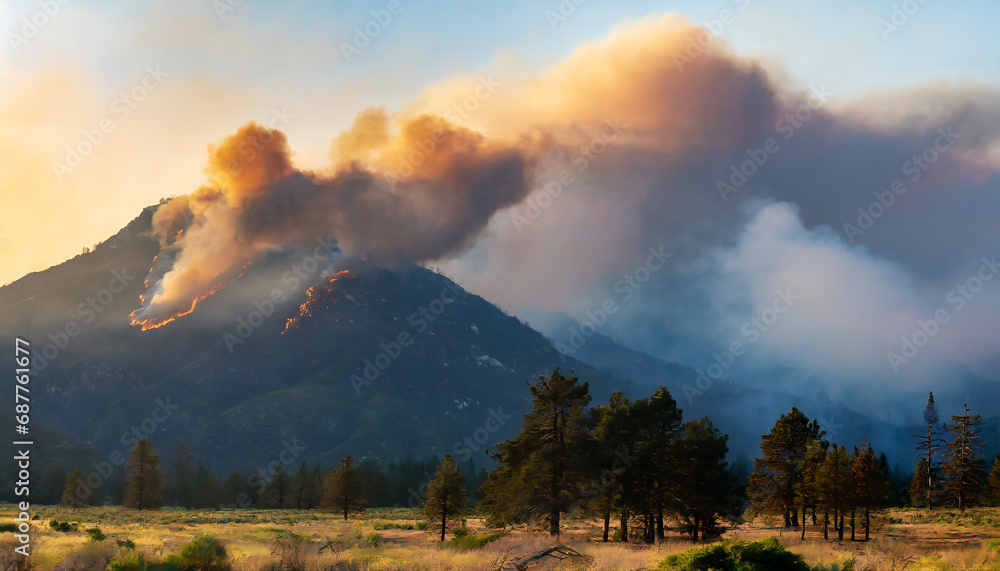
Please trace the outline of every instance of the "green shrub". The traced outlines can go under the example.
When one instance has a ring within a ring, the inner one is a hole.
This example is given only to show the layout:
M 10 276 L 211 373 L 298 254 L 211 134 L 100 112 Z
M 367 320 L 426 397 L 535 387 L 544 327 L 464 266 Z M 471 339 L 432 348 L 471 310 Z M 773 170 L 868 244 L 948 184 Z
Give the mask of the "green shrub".
M 196 569 L 200 571 L 229 571 L 231 568 L 229 564 L 225 548 L 214 536 L 206 534 L 198 534 L 188 543 L 183 546 L 179 555 L 175 555 L 168 558 L 167 563 L 173 564 L 186 569 Z
M 142 555 L 132 550 L 126 550 L 111 560 L 107 567 L 107 571 L 142 571 L 146 569 L 147 565 Z
M 0 533 L 9 532 L 16 533 L 18 530 L 17 524 L 13 523 L 2 523 L 0 526 Z
M 135 550 L 135 542 L 130 539 L 126 538 L 125 540 L 115 540 L 118 546 L 128 550 Z
M 87 530 L 88 535 L 91 540 L 99 542 L 104 541 L 107 537 L 99 527 L 95 527 Z
M 428 527 L 428 523 L 425 521 L 421 521 L 416 524 L 415 528 L 418 530 L 422 531 L 426 531 Z
M 680 554 L 670 556 L 655 568 L 666 571 L 809 571 L 809 567 L 800 556 L 785 550 L 773 536 L 759 541 L 745 541 L 737 540 L 718 542 L 694 548 Z
M 383 536 L 376 533 L 372 533 L 365 536 L 362 545 L 364 547 L 377 547 L 381 544 L 383 540 Z
M 62 532 L 67 532 L 72 531 L 77 529 L 78 524 L 74 523 L 72 524 L 67 521 L 59 521 L 54 519 L 49 522 L 49 527 L 55 531 Z

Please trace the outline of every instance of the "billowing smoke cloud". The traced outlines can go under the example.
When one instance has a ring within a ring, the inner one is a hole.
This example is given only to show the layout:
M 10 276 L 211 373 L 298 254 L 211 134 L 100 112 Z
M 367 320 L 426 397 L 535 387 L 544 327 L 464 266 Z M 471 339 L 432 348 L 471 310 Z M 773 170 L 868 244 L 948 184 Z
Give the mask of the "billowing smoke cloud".
M 934 84 L 846 101 L 834 85 L 797 86 L 755 62 L 732 54 L 718 39 L 690 58 L 702 31 L 671 15 L 622 24 L 604 41 L 580 48 L 566 61 L 533 79 L 503 78 L 510 87 L 466 123 L 488 133 L 504 134 L 533 126 L 568 148 L 562 161 L 545 163 L 537 179 L 552 180 L 563 169 L 573 176 L 569 183 L 533 191 L 522 203 L 492 219 L 485 239 L 443 268 L 468 287 L 518 312 L 532 324 L 543 324 L 548 310 L 561 311 L 585 322 L 610 298 L 619 307 L 600 330 L 648 353 L 704 369 L 732 341 L 748 341 L 740 328 L 773 304 L 777 287 L 802 291 L 801 300 L 725 371 L 728 379 L 754 381 L 805 395 L 828 394 L 869 410 L 902 397 L 969 376 L 998 380 L 994 370 L 1000 355 L 988 330 L 1000 315 L 1000 279 L 989 282 L 960 309 L 947 298 L 1000 249 L 1000 225 L 995 224 L 1000 175 L 1000 93 L 991 86 Z M 912 359 L 894 368 L 889 359 L 941 308 L 952 317 Z M 453 108 L 472 78 L 429 89 L 414 113 Z M 674 254 L 639 290 L 622 281 L 643 264 L 651 246 Z M 606 117 L 626 125 L 620 137 L 601 141 L 598 127 Z M 566 326 L 546 332 L 564 339 Z
M 188 195 L 178 197 L 159 207 L 152 222 L 163 247 L 147 280 L 148 289 L 141 308 L 133 313 L 133 322 L 146 328 L 158 326 L 193 310 L 196 302 L 238 276 L 239 269 L 262 253 L 280 246 L 308 242 L 317 237 L 332 236 L 344 254 L 385 265 L 439 258 L 464 248 L 497 210 L 519 202 L 529 190 L 533 159 L 520 148 L 488 142 L 481 134 L 451 125 L 439 117 L 424 115 L 404 121 L 394 134 L 385 110 L 369 109 L 359 115 L 352 128 L 338 136 L 332 146 L 335 164 L 329 175 L 295 169 L 284 133 L 251 122 L 210 149 L 206 171 L 210 184 Z
M 742 327 L 773 305 L 777 289 L 789 288 L 801 298 L 727 370 L 726 377 L 755 380 L 802 393 L 841 395 L 863 408 L 958 377 L 994 378 L 1000 353 L 991 342 L 1000 312 L 1000 279 L 987 283 L 960 309 L 948 298 L 1000 252 L 1000 225 L 996 224 L 1000 178 L 1000 94 L 994 86 L 933 84 L 845 101 L 834 86 L 802 86 L 730 51 L 723 41 L 673 14 L 620 24 L 602 41 L 579 47 L 564 61 L 533 77 L 495 76 L 499 88 L 482 94 L 483 76 L 455 78 L 430 87 L 414 103 L 392 116 L 382 109 L 367 109 L 332 142 L 330 173 L 301 172 L 293 166 L 284 136 L 251 124 L 212 150 L 207 187 L 162 206 L 154 222 L 165 247 L 150 275 L 150 288 L 136 321 L 155 323 L 190 309 L 193 302 L 264 250 L 330 233 L 347 253 L 381 263 L 433 260 L 464 285 L 536 322 L 531 307 L 560 311 L 585 320 L 611 298 L 618 308 L 601 330 L 654 355 L 702 368 L 733 341 L 748 341 Z M 942 308 L 952 317 L 917 355 L 894 370 L 887 358 Z M 638 287 L 627 285 L 652 248 L 673 254 Z

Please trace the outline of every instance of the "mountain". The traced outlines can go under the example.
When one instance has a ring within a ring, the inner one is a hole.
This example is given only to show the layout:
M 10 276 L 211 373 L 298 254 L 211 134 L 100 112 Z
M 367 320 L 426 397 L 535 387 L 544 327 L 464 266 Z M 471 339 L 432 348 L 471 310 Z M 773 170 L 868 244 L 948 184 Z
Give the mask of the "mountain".
M 30 340 L 33 353 L 30 436 L 36 441 L 34 469 L 44 489 L 59 491 L 66 470 L 83 466 L 85 475 L 120 481 L 122 461 L 136 439 L 148 435 L 165 461 L 179 442 L 189 443 L 195 455 L 217 472 L 305 461 L 331 466 L 348 454 L 361 458 L 429 457 L 451 452 L 460 463 L 490 464 L 482 449 L 515 434 L 531 401 L 525 383 L 560 366 L 589 382 L 597 405 L 618 389 L 631 398 L 647 397 L 659 383 L 668 386 L 689 420 L 708 415 L 730 438 L 731 456 L 743 469 L 758 451 L 759 435 L 770 430 L 779 415 L 794 406 L 819 419 L 831 440 L 851 445 L 866 439 L 905 469 L 912 468 L 912 435 L 920 429 L 867 417 L 839 403 L 748 387 L 723 379 L 698 392 L 698 371 L 636 352 L 597 332 L 580 345 L 551 331 L 569 332 L 572 327 L 547 328 L 552 340 L 440 274 L 416 265 L 388 270 L 357 261 L 343 267 L 334 245 L 318 240 L 314 245 L 279 249 L 234 272 L 232 283 L 199 301 L 192 313 L 146 331 L 131 324 L 130 313 L 139 307 L 145 279 L 161 249 L 151 230 L 152 206 L 114 236 L 75 258 L 0 288 L 0 345 L 11 356 L 16 336 Z M 990 459 L 1000 446 L 1000 418 L 989 419 L 984 434 Z M 2 407 L 13 407 L 11 394 L 4 391 Z M 12 464 L 4 463 L 0 476 L 9 477 Z
M 609 376 L 573 358 L 563 357 L 541 334 L 443 276 L 417 265 L 388 271 L 359 262 L 337 275 L 320 274 L 331 262 L 330 243 L 287 249 L 267 255 L 242 270 L 242 277 L 198 303 L 193 313 L 147 331 L 130 324 L 129 314 L 139 306 L 145 278 L 161 248 L 150 230 L 153 206 L 94 250 L 0 288 L 0 338 L 11 355 L 15 336 L 30 340 L 33 353 L 31 420 L 32 432 L 51 446 L 74 446 L 99 464 L 127 453 L 137 438 L 148 435 L 165 460 L 180 441 L 186 443 L 216 471 L 302 460 L 331 466 L 345 456 L 391 458 L 453 453 L 460 462 L 472 457 L 480 465 L 489 462 L 482 449 L 515 434 L 531 401 L 525 382 L 560 366 L 589 381 L 598 403 L 618 388 Z M 62 454 L 38 460 L 48 466 L 64 459 Z

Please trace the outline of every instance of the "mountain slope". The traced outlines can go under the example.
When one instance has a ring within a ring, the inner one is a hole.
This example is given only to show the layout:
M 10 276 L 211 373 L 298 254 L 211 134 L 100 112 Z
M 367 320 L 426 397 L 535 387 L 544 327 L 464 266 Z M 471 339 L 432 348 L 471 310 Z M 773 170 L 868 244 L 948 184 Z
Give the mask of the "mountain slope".
M 590 381 L 596 399 L 605 399 L 615 387 L 609 377 L 578 361 L 563 358 L 542 335 L 440 275 L 416 265 L 392 271 L 359 263 L 333 281 L 319 272 L 330 261 L 313 246 L 272 253 L 245 269 L 243 277 L 204 300 L 187 316 L 145 332 L 130 324 L 129 313 L 138 307 L 146 276 L 160 247 L 149 230 L 152 209 L 148 209 L 118 234 L 88 253 L 0 288 L 0 333 L 9 351 L 15 335 L 31 340 L 34 358 L 32 421 L 60 434 L 73 435 L 104 453 L 127 452 L 135 439 L 148 434 L 164 457 L 183 440 L 214 469 L 225 470 L 282 461 L 319 461 L 329 466 L 347 454 L 388 458 L 450 453 L 486 462 L 482 449 L 515 433 L 529 404 L 525 382 L 560 365 Z

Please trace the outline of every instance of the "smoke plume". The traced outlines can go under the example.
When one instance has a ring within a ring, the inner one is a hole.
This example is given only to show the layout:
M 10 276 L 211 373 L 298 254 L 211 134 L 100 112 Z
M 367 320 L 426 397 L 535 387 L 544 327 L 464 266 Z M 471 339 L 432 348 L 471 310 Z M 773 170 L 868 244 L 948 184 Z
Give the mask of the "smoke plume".
M 392 133 L 390 119 L 383 109 L 369 109 L 360 114 L 351 128 L 334 139 L 332 147 L 334 165 L 329 174 L 296 170 L 285 134 L 252 122 L 210 148 L 205 172 L 210 183 L 190 194 L 175 198 L 158 208 L 152 223 L 163 248 L 151 270 L 141 308 L 133 312 L 133 324 L 153 328 L 192 311 L 197 301 L 236 278 L 241 268 L 260 254 L 280 246 L 304 243 L 321 236 L 332 236 L 345 256 L 366 258 L 376 264 L 389 265 L 444 257 L 464 248 L 497 210 L 517 203 L 528 193 L 533 161 L 527 152 L 514 146 L 490 142 L 477 132 L 451 125 L 440 117 L 425 114 L 405 121 Z

